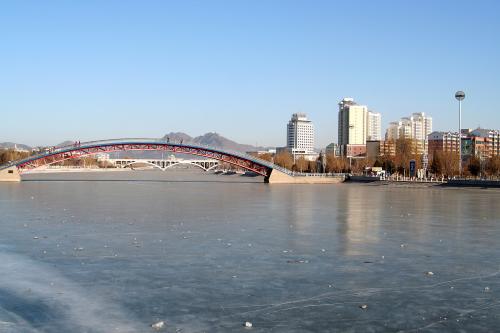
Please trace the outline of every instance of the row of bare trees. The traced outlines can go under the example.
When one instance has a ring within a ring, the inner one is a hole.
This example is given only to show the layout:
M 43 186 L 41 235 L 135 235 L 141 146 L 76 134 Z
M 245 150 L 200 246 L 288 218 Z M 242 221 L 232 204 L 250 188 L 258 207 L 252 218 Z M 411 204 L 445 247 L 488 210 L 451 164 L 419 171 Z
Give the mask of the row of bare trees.
M 2 164 L 21 159 L 28 157 L 31 154 L 28 152 L 22 152 L 11 149 L 8 149 L 4 150 L 0 150 L 0 165 Z
M 300 172 L 304 172 L 313 173 L 317 171 L 317 161 L 309 161 L 302 157 L 297 158 L 294 162 L 293 156 L 287 152 L 280 152 L 274 156 L 274 158 L 269 159 L 269 156 L 265 156 L 267 160 L 272 161 L 276 164 L 290 170 Z
M 280 152 L 273 157 L 269 153 L 269 156 L 261 155 L 260 158 L 273 162 L 280 166 L 293 171 L 311 173 L 317 172 L 317 161 L 308 161 L 303 157 L 299 157 L 294 162 L 293 156 L 287 152 Z M 330 173 L 345 173 L 350 172 L 361 173 L 366 166 L 370 166 L 371 161 L 364 159 L 354 159 L 350 161 L 344 157 L 339 157 L 332 154 L 326 154 L 326 167 L 325 172 Z
M 500 177 L 500 156 L 495 156 L 488 159 L 480 159 L 476 156 L 472 156 L 462 164 L 462 175 L 475 177 L 479 176 Z M 448 177 L 456 176 L 460 174 L 459 165 L 459 154 L 452 152 L 436 152 L 430 164 L 430 169 L 433 174 Z
M 409 174 L 410 161 L 414 160 L 416 164 L 416 169 L 423 169 L 423 156 L 418 153 L 418 148 L 417 144 L 414 140 L 406 139 L 398 139 L 395 143 L 395 156 L 386 155 L 373 160 L 366 158 L 356 158 L 350 159 L 329 154 L 326 155 L 326 172 L 331 173 L 348 173 L 361 174 L 366 167 L 381 167 L 390 174 Z M 459 155 L 455 152 L 443 152 L 437 151 L 433 155 L 428 165 L 427 171 L 436 177 L 451 177 L 459 175 Z M 500 156 L 496 156 L 489 159 L 480 160 L 478 157 L 473 156 L 462 163 L 462 175 L 474 177 L 481 176 L 486 176 L 500 178 Z M 270 154 L 261 155 L 258 157 L 272 162 L 287 169 L 302 172 L 316 172 L 317 168 L 317 161 L 308 161 L 301 157 L 295 160 L 289 152 L 280 152 L 274 156 Z

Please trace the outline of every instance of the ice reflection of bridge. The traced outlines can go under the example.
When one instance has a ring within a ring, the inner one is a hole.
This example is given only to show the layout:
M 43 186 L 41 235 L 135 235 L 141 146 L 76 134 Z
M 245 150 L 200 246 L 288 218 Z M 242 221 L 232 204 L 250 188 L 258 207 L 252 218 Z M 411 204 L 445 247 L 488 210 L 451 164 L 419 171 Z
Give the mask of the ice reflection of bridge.
M 215 168 L 220 164 L 219 161 L 212 159 L 179 159 L 175 158 L 163 159 L 132 159 L 124 158 L 122 159 L 106 159 L 105 161 L 119 168 L 124 168 L 137 166 L 144 165 L 164 170 L 181 165 L 192 166 L 197 167 L 206 171 L 211 170 Z

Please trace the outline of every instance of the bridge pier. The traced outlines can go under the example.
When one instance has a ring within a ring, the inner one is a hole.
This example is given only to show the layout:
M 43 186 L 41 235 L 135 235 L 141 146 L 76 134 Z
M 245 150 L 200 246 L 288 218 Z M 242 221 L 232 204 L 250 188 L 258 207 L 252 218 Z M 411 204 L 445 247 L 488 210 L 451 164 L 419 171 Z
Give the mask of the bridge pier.
M 0 171 L 0 182 L 17 182 L 21 181 L 21 178 L 18 170 L 16 166 L 14 166 L 1 170 Z
M 282 172 L 275 169 L 273 169 L 268 176 L 266 176 L 264 180 L 266 184 L 267 183 L 274 184 L 279 184 L 279 183 L 283 184 L 287 184 L 294 183 L 295 181 L 294 177 Z
M 301 176 L 291 176 L 275 169 L 273 169 L 270 173 L 264 180 L 266 183 L 275 184 L 334 184 L 341 183 L 345 181 L 345 175 L 331 176 Z

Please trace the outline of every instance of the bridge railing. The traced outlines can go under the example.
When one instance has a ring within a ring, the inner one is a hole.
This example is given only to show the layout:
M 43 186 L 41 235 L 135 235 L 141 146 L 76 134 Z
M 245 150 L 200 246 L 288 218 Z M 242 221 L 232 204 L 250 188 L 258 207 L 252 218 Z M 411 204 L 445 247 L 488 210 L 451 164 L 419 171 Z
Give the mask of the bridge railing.
M 223 152 L 229 153 L 238 157 L 245 159 L 250 160 L 254 162 L 282 172 L 291 175 L 292 171 L 277 165 L 273 163 L 251 155 L 237 151 L 233 150 L 224 150 Z M 203 145 L 199 145 L 200 148 L 214 150 L 214 148 L 207 146 Z
M 344 177 L 347 175 L 344 173 L 313 173 L 295 172 L 291 172 L 292 177 L 293 176 L 310 177 Z
M 76 141 L 72 144 L 61 146 L 51 146 L 45 147 L 43 151 L 37 154 L 35 154 L 23 159 L 15 161 L 11 161 L 7 163 L 0 166 L 0 170 L 3 169 L 41 158 L 60 153 L 68 152 L 77 148 L 83 149 L 101 145 L 112 144 L 124 144 L 145 143 L 149 143 L 151 144 L 165 142 L 161 139 L 143 138 L 119 138 L 117 139 L 113 139 L 99 140 L 89 141 L 80 143 Z
M 74 141 L 76 142 L 68 145 L 60 146 L 51 146 L 45 147 L 43 151 L 37 154 L 33 155 L 21 160 L 16 161 L 12 161 L 6 164 L 0 166 L 0 170 L 9 167 L 27 162 L 52 155 L 60 153 L 68 152 L 78 148 L 79 149 L 91 148 L 97 146 L 103 145 L 122 144 L 139 144 L 141 143 L 146 144 L 165 143 L 165 140 L 154 138 L 120 138 L 116 139 L 96 140 L 93 141 L 81 142 Z

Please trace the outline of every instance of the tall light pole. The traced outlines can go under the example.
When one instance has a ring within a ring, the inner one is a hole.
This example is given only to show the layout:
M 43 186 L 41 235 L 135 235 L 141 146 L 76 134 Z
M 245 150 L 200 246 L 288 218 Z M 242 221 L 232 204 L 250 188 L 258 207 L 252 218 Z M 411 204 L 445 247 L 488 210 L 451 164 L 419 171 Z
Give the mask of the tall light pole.
M 459 141 L 458 139 L 459 149 L 459 174 L 461 177 L 462 173 L 462 154 L 461 135 L 461 103 L 462 101 L 465 97 L 465 93 L 462 91 L 458 91 L 455 93 L 455 97 L 459 102 L 459 122 L 458 133 Z

